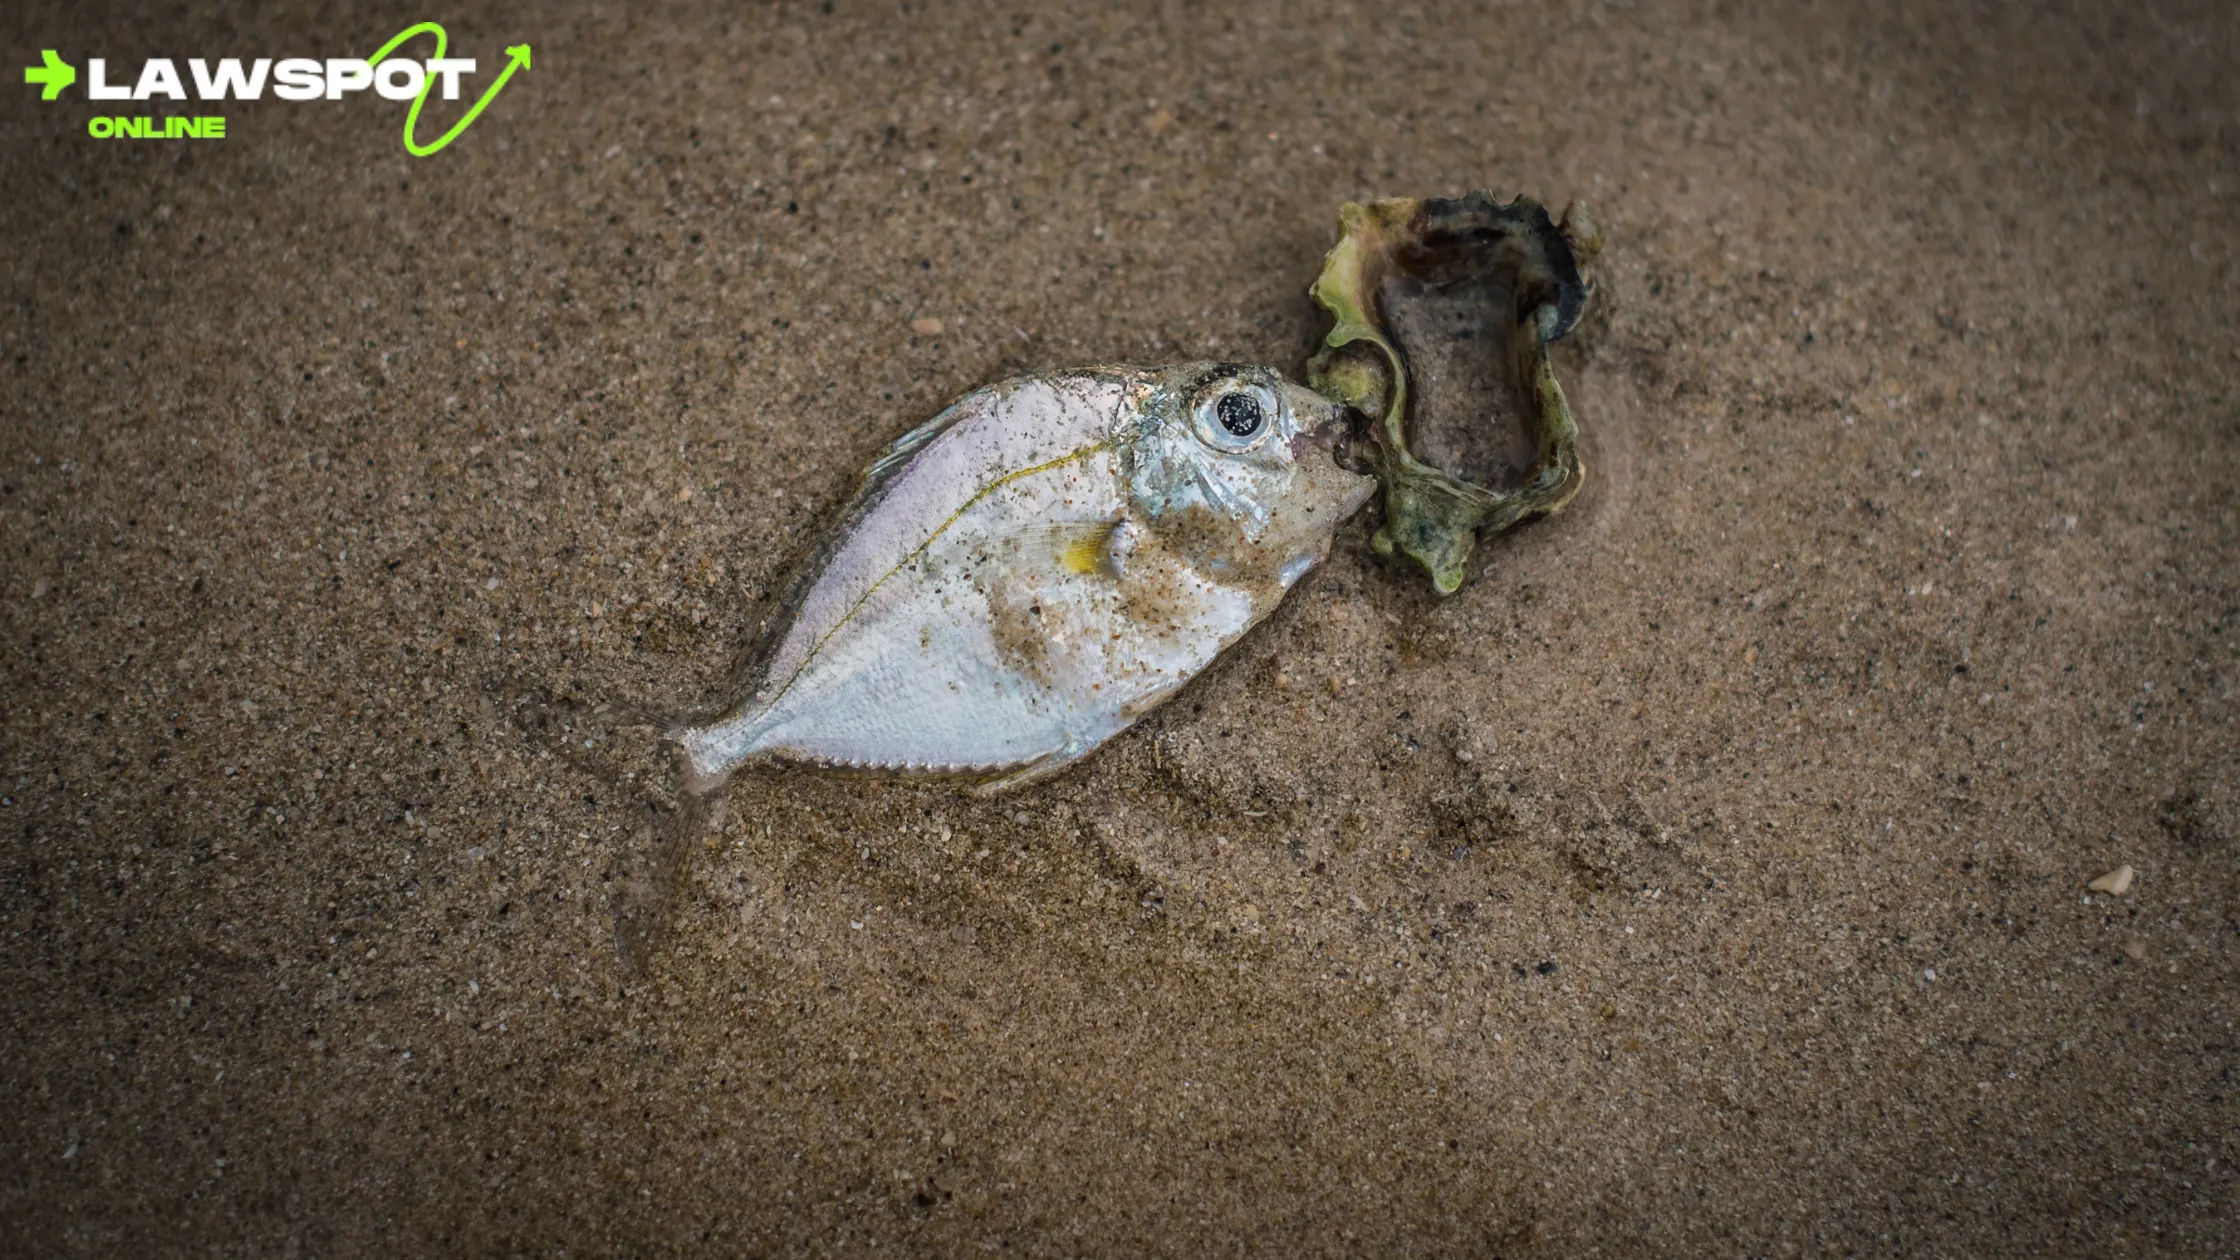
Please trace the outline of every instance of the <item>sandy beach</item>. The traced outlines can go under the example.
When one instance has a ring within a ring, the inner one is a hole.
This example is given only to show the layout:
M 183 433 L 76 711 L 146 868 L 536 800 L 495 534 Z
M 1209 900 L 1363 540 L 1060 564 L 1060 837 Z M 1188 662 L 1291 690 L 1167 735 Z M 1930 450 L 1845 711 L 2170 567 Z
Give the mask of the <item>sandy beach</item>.
M 213 111 L 0 89 L 0 1253 L 15 1255 L 2211 1256 L 2240 1252 L 2240 730 L 2240 18 L 2225 4 L 1633 3 L 1068 7 L 896 4 L 139 7 L 33 1 L 0 15 L 10 66 L 199 57 L 360 57 L 415 21 L 440 19 L 476 93 L 523 41 L 535 60 L 441 153 L 409 155 L 397 101 L 226 102 L 224 139 L 95 139 L 90 117 Z M 1041 367 L 1214 358 L 1299 370 L 1326 326 L 1306 295 L 1346 200 L 1482 189 L 1590 204 L 1608 235 L 1586 319 L 1555 356 L 1584 433 L 1587 487 L 1565 512 L 1495 538 L 1454 597 L 1370 551 L 1371 509 L 1273 617 L 1174 700 L 1061 778 L 991 801 L 946 784 L 755 768 L 676 846 L 677 782 L 649 720 L 724 709 L 786 579 L 881 448 L 972 387 Z M 617 913 L 659 909 L 636 967 L 617 959 Z

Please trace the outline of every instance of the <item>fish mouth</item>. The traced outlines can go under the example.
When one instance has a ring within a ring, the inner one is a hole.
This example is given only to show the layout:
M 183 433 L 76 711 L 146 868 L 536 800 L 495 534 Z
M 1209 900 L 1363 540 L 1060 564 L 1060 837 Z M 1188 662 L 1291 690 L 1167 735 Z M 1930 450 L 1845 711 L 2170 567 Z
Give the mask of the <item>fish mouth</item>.
M 1350 405 L 1323 400 L 1323 418 L 1305 428 L 1289 442 L 1294 461 L 1305 462 L 1315 450 L 1322 450 L 1338 469 L 1358 475 L 1374 475 L 1375 468 L 1368 455 L 1368 444 L 1374 441 L 1373 424 L 1365 414 Z

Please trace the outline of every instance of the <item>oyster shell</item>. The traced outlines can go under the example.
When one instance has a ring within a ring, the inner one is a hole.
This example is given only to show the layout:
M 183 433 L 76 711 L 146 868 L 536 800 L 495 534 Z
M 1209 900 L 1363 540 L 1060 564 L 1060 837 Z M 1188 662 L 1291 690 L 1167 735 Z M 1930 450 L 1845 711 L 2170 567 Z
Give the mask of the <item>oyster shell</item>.
M 1545 349 L 1576 326 L 1588 297 L 1579 269 L 1600 247 L 1599 231 L 1575 203 L 1556 224 L 1541 205 L 1522 196 L 1504 205 L 1478 190 L 1458 199 L 1400 199 L 1346 204 L 1340 211 L 1341 239 L 1329 253 L 1311 294 L 1336 320 L 1307 375 L 1315 390 L 1362 410 L 1373 422 L 1375 441 L 1366 452 L 1385 488 L 1384 521 L 1371 541 L 1380 554 L 1404 553 L 1424 568 L 1442 595 L 1459 589 L 1478 536 L 1566 505 L 1584 483 L 1575 423 Z

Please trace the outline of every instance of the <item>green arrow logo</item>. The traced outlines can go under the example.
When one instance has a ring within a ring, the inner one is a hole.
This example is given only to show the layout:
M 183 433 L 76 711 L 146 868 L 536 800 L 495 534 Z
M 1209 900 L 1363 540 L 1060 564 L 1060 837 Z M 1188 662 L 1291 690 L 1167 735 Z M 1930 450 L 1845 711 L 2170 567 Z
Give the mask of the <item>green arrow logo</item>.
M 423 145 L 416 141 L 416 123 L 429 92 L 434 87 L 435 75 L 426 77 L 408 112 L 403 131 L 404 146 L 412 156 L 427 157 L 445 148 L 471 125 L 496 97 L 516 71 L 530 68 L 531 50 L 527 44 L 507 48 L 509 64 L 484 93 L 452 127 L 436 140 Z M 436 41 L 435 59 L 445 58 L 448 42 L 446 30 L 436 22 L 422 22 L 408 28 L 386 43 L 368 59 L 369 66 L 377 66 L 405 42 L 421 34 L 433 34 Z
M 77 76 L 75 69 L 61 59 L 54 49 L 41 50 L 45 68 L 29 67 L 24 70 L 24 80 L 26 84 L 45 84 L 41 100 L 52 102 L 58 98 L 61 92 L 75 83 Z

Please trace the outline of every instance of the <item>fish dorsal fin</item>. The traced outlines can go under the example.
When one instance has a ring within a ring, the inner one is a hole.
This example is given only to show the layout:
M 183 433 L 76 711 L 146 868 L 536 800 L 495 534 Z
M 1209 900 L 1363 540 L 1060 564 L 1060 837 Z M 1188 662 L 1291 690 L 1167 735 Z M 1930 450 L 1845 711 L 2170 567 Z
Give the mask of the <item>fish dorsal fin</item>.
M 970 414 L 966 409 L 953 406 L 896 439 L 866 470 L 863 476 L 863 491 L 868 492 L 876 489 L 912 458 L 915 454 Z

